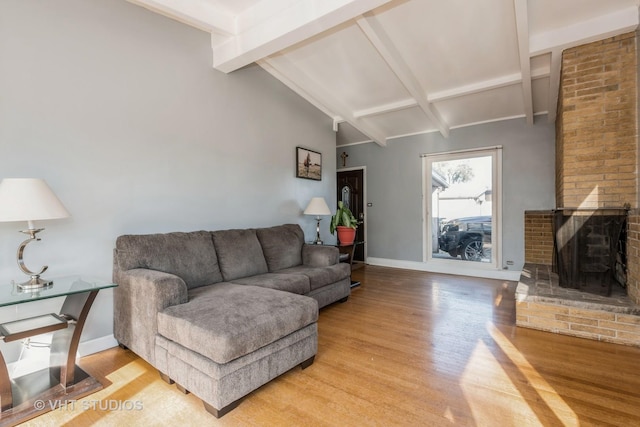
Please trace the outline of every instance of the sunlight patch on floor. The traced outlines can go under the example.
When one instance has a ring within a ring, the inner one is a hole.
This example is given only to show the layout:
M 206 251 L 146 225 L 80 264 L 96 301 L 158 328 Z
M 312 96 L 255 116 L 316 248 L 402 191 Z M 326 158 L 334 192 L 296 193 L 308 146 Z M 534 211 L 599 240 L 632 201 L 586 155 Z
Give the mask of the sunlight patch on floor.
M 579 425 L 578 419 L 575 413 L 555 390 L 537 371 L 503 333 L 492 323 L 488 321 L 487 326 L 487 330 L 495 342 L 499 345 L 502 350 L 518 368 L 521 374 L 527 379 L 528 385 L 537 391 L 539 397 L 545 402 L 547 406 L 564 425 Z
M 149 365 L 145 363 L 142 359 L 136 359 L 106 376 L 113 384 L 108 388 L 112 392 L 119 389 L 127 385 L 127 382 L 130 382 L 143 375 L 149 373 Z
M 66 425 L 96 425 L 100 422 L 105 422 L 109 425 L 113 425 L 107 419 L 111 416 L 117 416 L 124 411 L 133 412 L 144 407 L 144 402 L 135 402 L 136 396 L 127 391 L 135 382 L 144 383 L 137 380 L 146 374 L 150 374 L 148 367 L 142 360 L 138 359 L 131 362 L 105 377 L 112 383 L 110 384 L 102 382 L 105 388 L 75 401 L 62 401 L 52 402 L 46 401 L 46 406 L 56 408 L 55 414 L 47 414 L 26 422 L 24 426 L 46 426 L 53 425 L 50 418 L 55 417 L 55 423 L 62 422 Z M 146 387 L 136 389 L 136 394 Z M 144 384 L 149 384 L 148 380 Z
M 455 423 L 455 418 L 452 412 L 450 407 L 447 407 L 444 414 L 443 415 L 446 419 L 452 423 Z
M 470 356 L 464 372 L 460 378 L 460 385 L 470 410 L 477 425 L 520 425 L 523 419 L 531 421 L 536 419 L 537 423 L 529 423 L 534 425 L 541 424 L 535 413 L 528 405 L 518 390 L 484 342 L 479 341 Z M 517 401 L 520 407 L 514 408 L 514 401 L 513 395 L 520 397 Z M 496 414 L 500 414 L 500 419 L 496 419 Z

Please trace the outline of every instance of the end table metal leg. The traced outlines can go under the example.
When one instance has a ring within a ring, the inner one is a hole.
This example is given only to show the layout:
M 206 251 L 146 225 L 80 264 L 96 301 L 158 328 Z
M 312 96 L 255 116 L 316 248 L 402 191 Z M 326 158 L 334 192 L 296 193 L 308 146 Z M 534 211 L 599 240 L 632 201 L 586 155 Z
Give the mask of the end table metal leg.
M 80 338 L 86 318 L 97 295 L 98 291 L 90 291 L 92 292 L 75 294 L 67 296 L 61 310 L 61 315 L 66 318 L 75 320 L 75 322 L 70 323 L 67 329 L 55 332 L 52 340 L 50 357 L 51 367 L 59 370 L 60 383 L 65 389 L 69 387 L 73 386 L 77 352 Z
M 0 411 L 3 412 L 13 407 L 13 401 L 11 384 L 11 380 L 9 376 L 7 367 L 3 356 L 0 351 Z

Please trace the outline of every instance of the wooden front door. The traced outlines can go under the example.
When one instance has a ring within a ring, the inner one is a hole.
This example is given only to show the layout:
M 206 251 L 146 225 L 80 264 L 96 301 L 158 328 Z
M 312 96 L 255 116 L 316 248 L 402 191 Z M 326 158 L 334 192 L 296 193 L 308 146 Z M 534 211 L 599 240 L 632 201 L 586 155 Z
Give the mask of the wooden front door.
M 357 169 L 359 170 L 341 171 L 337 172 L 337 200 L 342 202 L 349 207 L 355 217 L 360 221 L 356 232 L 355 242 L 364 242 L 365 231 L 364 218 L 364 186 L 363 169 Z M 355 247 L 354 260 L 364 262 L 364 244 L 360 244 Z

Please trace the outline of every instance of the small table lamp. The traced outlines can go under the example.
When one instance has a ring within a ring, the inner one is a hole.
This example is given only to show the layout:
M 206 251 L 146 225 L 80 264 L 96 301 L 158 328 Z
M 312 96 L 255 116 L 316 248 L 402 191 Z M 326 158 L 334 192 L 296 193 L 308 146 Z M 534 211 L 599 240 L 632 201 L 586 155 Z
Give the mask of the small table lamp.
M 323 197 L 313 197 L 304 212 L 305 215 L 316 215 L 317 224 L 316 231 L 316 239 L 312 244 L 323 244 L 323 242 L 320 238 L 320 230 L 319 225 L 321 220 L 320 215 L 331 215 L 329 208 L 325 201 Z
M 22 242 L 17 251 L 17 261 L 20 269 L 32 278 L 28 281 L 17 286 L 22 290 L 36 290 L 52 286 L 52 282 L 41 279 L 40 275 L 46 271 L 49 266 L 43 266 L 38 273 L 29 270 L 25 265 L 23 259 L 23 253 L 27 244 L 35 240 L 40 241 L 35 235 L 45 228 L 36 229 L 32 221 L 65 218 L 70 217 L 69 213 L 44 180 L 29 178 L 11 178 L 0 181 L 0 222 L 28 221 L 28 229 L 20 232 L 30 235 L 29 239 Z

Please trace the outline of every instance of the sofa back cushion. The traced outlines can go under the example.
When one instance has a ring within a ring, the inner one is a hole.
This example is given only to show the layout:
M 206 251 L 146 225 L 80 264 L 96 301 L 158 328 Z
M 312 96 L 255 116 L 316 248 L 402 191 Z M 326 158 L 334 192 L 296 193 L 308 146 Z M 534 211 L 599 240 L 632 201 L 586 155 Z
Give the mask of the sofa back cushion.
M 268 228 L 257 229 L 257 235 L 259 240 L 270 272 L 278 271 L 284 269 L 300 265 L 302 264 L 302 248 L 304 244 L 304 234 L 300 226 L 296 224 L 287 224 Z
M 269 272 L 267 266 L 260 243 L 258 240 L 255 229 L 236 229 L 234 230 L 224 230 L 212 232 L 213 240 L 220 266 L 220 270 L 225 281 L 230 281 L 235 279 L 247 277 Z
M 123 235 L 118 237 L 116 241 L 116 261 L 120 270 L 128 270 L 136 268 L 144 268 L 174 274 L 182 278 L 190 289 L 223 281 L 222 275 L 218 264 L 218 260 L 210 232 L 202 231 L 194 232 L 175 232 L 163 234 L 135 235 Z

